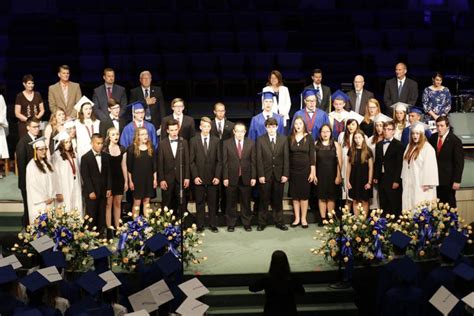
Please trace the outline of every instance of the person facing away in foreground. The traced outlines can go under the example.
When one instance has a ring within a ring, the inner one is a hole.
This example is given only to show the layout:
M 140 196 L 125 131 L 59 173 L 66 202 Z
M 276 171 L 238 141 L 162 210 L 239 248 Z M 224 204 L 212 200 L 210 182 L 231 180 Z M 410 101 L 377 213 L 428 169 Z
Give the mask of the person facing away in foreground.
M 287 315 L 285 316 L 297 315 L 297 308 L 295 299 L 295 295 L 304 295 L 305 290 L 301 282 L 296 277 L 291 274 L 290 268 L 287 256 L 282 250 L 277 250 L 273 252 L 268 274 L 257 280 L 248 287 L 251 292 L 265 291 L 265 298 L 264 315 Z

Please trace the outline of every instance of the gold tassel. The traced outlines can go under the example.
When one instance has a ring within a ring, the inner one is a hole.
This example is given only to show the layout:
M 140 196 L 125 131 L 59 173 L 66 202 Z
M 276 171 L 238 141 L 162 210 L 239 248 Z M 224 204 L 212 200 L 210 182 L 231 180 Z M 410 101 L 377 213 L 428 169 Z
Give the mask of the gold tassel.
M 34 159 L 36 162 L 37 158 L 37 154 L 36 147 L 34 147 Z

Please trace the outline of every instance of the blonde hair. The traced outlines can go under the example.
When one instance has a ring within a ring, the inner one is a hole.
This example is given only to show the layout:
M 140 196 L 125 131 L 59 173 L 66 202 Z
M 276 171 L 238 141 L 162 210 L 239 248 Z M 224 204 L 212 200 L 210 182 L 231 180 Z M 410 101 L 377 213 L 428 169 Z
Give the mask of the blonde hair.
M 369 107 L 369 103 L 374 103 L 377 107 L 378 112 L 377 114 L 381 113 L 381 109 L 380 104 L 375 98 L 372 98 L 368 100 L 365 106 L 364 122 L 369 123 L 370 123 L 371 119 L 370 120 Z
M 140 150 L 139 146 L 140 146 L 139 134 L 142 130 L 148 132 L 145 128 L 141 127 L 137 128 L 136 129 L 134 135 L 133 143 L 134 149 L 134 153 L 135 157 L 139 157 L 140 155 Z M 149 138 L 147 141 L 147 151 L 149 156 L 152 157 L 153 155 L 153 147 L 151 142 Z
M 370 156 L 369 149 L 365 140 L 365 136 L 366 136 L 362 130 L 358 129 L 353 134 L 353 138 L 352 143 L 350 149 L 349 163 L 352 165 L 355 163 L 356 159 L 357 145 L 355 141 L 355 135 L 359 134 L 360 135 L 362 136 L 363 141 L 361 147 L 361 163 L 363 164 L 367 162 L 371 157 Z
M 50 118 L 49 123 L 52 129 L 52 134 L 53 136 L 55 132 L 58 131 L 57 124 L 57 119 L 56 117 L 59 112 L 63 112 L 65 115 L 65 111 L 63 109 L 59 108 L 50 116 Z
M 408 148 L 403 158 L 409 162 L 409 164 L 412 160 L 416 160 L 422 149 L 426 141 L 426 138 L 424 132 L 419 132 L 420 136 L 418 143 L 413 142 L 413 135 L 414 131 L 411 131 L 410 135 L 410 139 L 409 143 Z

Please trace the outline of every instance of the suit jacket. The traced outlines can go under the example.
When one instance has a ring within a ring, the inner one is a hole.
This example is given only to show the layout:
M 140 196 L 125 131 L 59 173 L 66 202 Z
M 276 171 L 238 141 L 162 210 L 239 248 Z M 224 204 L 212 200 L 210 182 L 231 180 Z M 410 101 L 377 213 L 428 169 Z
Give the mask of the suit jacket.
M 208 140 L 208 151 L 206 155 L 202 141 L 201 134 L 198 134 L 192 138 L 189 145 L 190 147 L 190 170 L 192 179 L 200 177 L 204 185 L 211 185 L 213 178 L 221 179 L 222 166 L 221 155 L 221 148 L 219 138 L 211 135 Z
M 158 170 L 158 182 L 165 181 L 169 184 L 180 181 L 180 167 L 182 166 L 183 175 L 183 179 L 190 179 L 189 162 L 189 151 L 188 142 L 180 136 L 179 140 L 178 147 L 175 158 L 173 154 L 169 138 L 167 137 L 160 142 L 160 146 L 158 148 L 157 162 Z M 183 150 L 181 155 L 179 151 Z M 182 156 L 182 164 L 180 158 Z
M 102 119 L 100 121 L 99 129 L 99 133 L 105 138 L 107 135 L 107 130 L 110 128 L 115 127 L 109 114 Z M 119 131 L 121 136 L 123 130 L 125 126 L 125 122 L 123 119 L 119 118 Z
M 429 141 L 437 153 L 437 157 L 439 180 L 440 185 L 452 186 L 453 182 L 461 183 L 464 166 L 464 154 L 462 142 L 451 130 L 446 137 L 439 153 L 437 151 L 438 133 L 434 133 L 429 139 Z
M 234 123 L 230 121 L 226 118 L 224 122 L 223 132 L 222 135 L 221 142 L 233 137 L 233 133 Z M 218 132 L 216 120 L 214 119 L 211 124 L 211 135 L 215 136 L 219 138 L 219 134 Z
M 94 111 L 96 115 L 101 122 L 109 116 L 108 105 L 108 98 L 106 88 L 104 83 L 96 88 L 95 87 L 92 100 L 94 103 Z M 121 109 L 120 113 L 123 113 L 127 104 L 127 97 L 126 93 L 125 88 L 117 84 L 113 84 L 112 89 L 112 96 L 115 100 L 119 101 Z
M 392 105 L 398 102 L 406 103 L 412 106 L 416 104 L 418 96 L 418 86 L 417 82 L 409 78 L 406 78 L 400 96 L 398 96 L 398 78 L 393 78 L 386 81 L 385 85 L 384 96 L 384 103 L 386 108 L 386 112 L 391 118 L 393 114 Z
M 244 139 L 241 158 L 239 158 L 236 144 L 234 138 L 231 138 L 223 142 L 223 159 L 222 163 L 223 169 L 223 180 L 228 179 L 230 185 L 238 185 L 239 179 L 239 167 L 241 172 L 242 181 L 244 185 L 250 185 L 250 179 L 256 179 L 257 174 L 256 167 L 256 149 L 253 141 L 247 138 Z
M 182 137 L 188 142 L 192 139 L 191 138 L 195 136 L 196 132 L 194 120 L 191 116 L 183 115 L 183 119 L 180 127 L 179 134 Z M 174 119 L 173 115 L 169 115 L 169 116 L 164 117 L 161 123 L 161 139 L 163 139 L 168 138 L 167 127 L 167 121 L 173 119 Z
M 266 181 L 268 181 L 272 178 L 279 182 L 282 176 L 289 177 L 289 153 L 288 138 L 284 136 L 277 134 L 276 138 L 275 149 L 273 152 L 271 144 L 268 134 L 264 134 L 257 139 L 256 151 L 257 153 L 257 171 L 258 177 L 265 177 Z
M 374 98 L 374 94 L 370 91 L 363 89 L 362 91 L 360 107 L 358 114 L 364 115 L 365 113 L 366 104 L 367 104 L 369 99 Z M 346 110 L 348 111 L 352 110 L 355 111 L 357 97 L 356 90 L 352 90 L 347 93 L 348 97 L 349 95 L 349 100 L 347 104 L 346 105 Z
M 85 197 L 88 197 L 90 193 L 94 192 L 98 196 L 105 195 L 107 190 L 111 190 L 112 180 L 111 181 L 110 162 L 110 155 L 102 151 L 101 156 L 101 171 L 99 171 L 98 165 L 93 151 L 91 150 L 82 156 L 81 161 L 80 168 L 81 176 L 83 183 L 83 193 Z
M 51 113 L 54 113 L 58 108 L 63 109 L 68 117 L 73 117 L 75 118 L 77 114 L 74 106 L 79 100 L 82 96 L 82 93 L 79 84 L 74 82 L 70 81 L 68 85 L 68 99 L 66 104 L 60 82 L 49 86 L 48 95 L 48 100 L 49 106 Z
M 382 173 L 382 165 L 384 168 L 384 178 L 390 183 L 396 182 L 400 184 L 402 183 L 401 178 L 401 173 L 403 162 L 404 147 L 402 143 L 396 139 L 393 138 L 386 151 L 385 156 L 383 153 L 383 142 L 376 143 L 375 165 L 374 178 L 380 180 Z
M 157 99 L 156 103 L 149 106 L 150 107 L 151 121 L 156 128 L 159 129 L 163 118 L 166 116 L 166 104 L 163 95 L 161 87 L 155 86 L 150 86 L 149 96 Z M 137 101 L 142 101 L 146 108 L 148 106 L 145 101 L 145 97 L 141 86 L 138 86 L 130 91 L 130 103 Z
M 32 146 L 28 144 L 33 141 L 33 140 L 27 132 L 18 142 L 16 148 L 16 155 L 18 170 L 18 188 L 21 190 L 26 190 L 26 169 L 27 165 L 34 155 L 34 151 Z
M 330 111 L 331 95 L 331 90 L 328 86 L 321 84 L 322 91 L 323 93 L 323 97 L 321 103 L 322 104 L 318 104 L 317 107 L 323 110 L 327 113 L 331 112 Z M 306 89 L 314 89 L 315 87 L 313 83 L 303 88 Z M 302 109 L 304 106 L 304 102 L 301 107 Z

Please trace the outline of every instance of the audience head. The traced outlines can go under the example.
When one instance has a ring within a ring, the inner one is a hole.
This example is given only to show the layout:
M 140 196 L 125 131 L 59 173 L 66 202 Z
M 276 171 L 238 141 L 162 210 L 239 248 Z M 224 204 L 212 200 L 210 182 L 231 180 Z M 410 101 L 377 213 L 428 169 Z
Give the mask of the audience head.
M 101 153 L 103 148 L 104 140 L 103 136 L 98 133 L 94 133 L 91 137 L 91 146 L 95 153 Z
M 29 117 L 26 122 L 26 128 L 28 132 L 29 133 L 35 137 L 39 135 L 40 131 L 40 120 L 33 116 L 31 117 Z
M 65 83 L 69 81 L 70 73 L 70 69 L 68 65 L 60 65 L 58 69 L 58 77 L 59 77 L 61 82 Z
M 246 132 L 246 128 L 245 124 L 241 122 L 236 122 L 238 123 L 235 123 L 233 131 L 235 139 L 239 141 L 240 141 L 244 140 Z
M 277 132 L 278 125 L 278 121 L 275 118 L 271 117 L 265 120 L 265 126 L 267 133 L 271 136 L 276 136 Z
M 200 121 L 200 126 L 201 134 L 204 136 L 208 136 L 210 132 L 211 128 L 211 126 L 212 122 L 210 118 L 205 116 L 206 117 L 202 117 Z
M 176 139 L 178 138 L 179 130 L 179 123 L 178 121 L 174 119 L 171 119 L 167 121 L 167 132 L 168 134 L 170 139 Z
M 355 91 L 359 91 L 363 90 L 364 84 L 365 86 L 365 81 L 363 76 L 361 75 L 356 75 L 353 82 Z
M 172 100 L 171 105 L 173 112 L 176 116 L 178 116 L 182 115 L 185 107 L 184 100 L 180 98 L 176 98 Z
M 441 72 L 435 72 L 432 76 L 432 82 L 433 86 L 438 88 L 441 87 L 443 79 L 443 76 Z
M 151 86 L 152 78 L 151 72 L 147 70 L 143 71 L 142 71 L 139 76 L 140 82 L 142 87 L 147 88 L 148 88 Z
M 322 70 L 320 69 L 313 69 L 311 78 L 312 78 L 314 84 L 319 85 L 321 84 L 322 80 Z
M 436 128 L 439 135 L 440 136 L 444 136 L 450 129 L 450 123 L 448 117 L 444 116 L 439 116 L 436 120 Z
M 283 84 L 282 79 L 282 75 L 280 71 L 276 70 L 272 70 L 268 77 L 267 86 L 275 86 L 277 87 L 282 85 Z
M 269 270 L 269 274 L 272 278 L 285 280 L 289 278 L 291 273 L 291 271 L 288 259 L 286 253 L 280 250 L 277 250 L 273 252 L 272 256 Z
M 34 78 L 31 74 L 27 74 L 23 76 L 22 81 L 24 87 L 26 91 L 32 91 L 34 88 Z
M 217 102 L 214 106 L 214 114 L 216 119 L 221 120 L 225 118 L 226 109 L 224 104 L 220 102 Z
M 115 73 L 113 69 L 111 68 L 105 68 L 103 72 L 103 79 L 105 83 L 105 84 L 112 85 L 114 84 L 115 80 Z
M 401 62 L 397 64 L 396 63 L 395 71 L 397 79 L 402 80 L 404 79 L 407 72 L 407 65 Z

